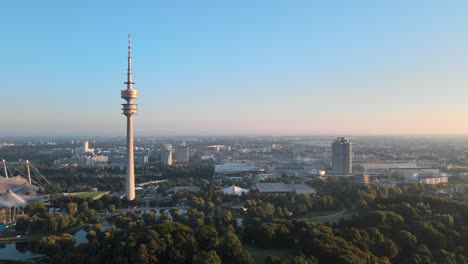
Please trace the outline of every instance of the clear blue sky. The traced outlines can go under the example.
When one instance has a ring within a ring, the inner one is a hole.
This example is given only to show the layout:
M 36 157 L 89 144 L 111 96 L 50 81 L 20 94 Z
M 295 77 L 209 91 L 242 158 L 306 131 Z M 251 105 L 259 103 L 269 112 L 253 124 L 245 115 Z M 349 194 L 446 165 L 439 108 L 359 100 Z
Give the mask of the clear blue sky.
M 132 33 L 135 88 L 140 91 L 139 111 L 135 121 L 136 135 L 185 134 L 468 134 L 468 1 L 167 1 L 10 1 L 1 3 L 0 29 L 2 58 L 0 65 L 0 95 L 2 109 L 0 135 L 125 135 L 125 119 L 121 112 L 120 90 L 125 88 L 127 33 Z

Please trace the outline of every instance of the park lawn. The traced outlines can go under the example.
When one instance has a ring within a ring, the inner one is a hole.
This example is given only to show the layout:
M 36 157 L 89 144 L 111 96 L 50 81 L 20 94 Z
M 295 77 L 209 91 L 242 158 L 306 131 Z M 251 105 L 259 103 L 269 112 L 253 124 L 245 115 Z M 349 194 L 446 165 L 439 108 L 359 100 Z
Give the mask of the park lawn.
M 298 249 L 296 248 L 278 248 L 264 249 L 249 245 L 244 245 L 244 247 L 252 256 L 257 264 L 263 264 L 266 257 L 271 256 L 275 256 L 279 257 L 282 261 L 284 261 L 289 258 L 291 258 L 295 256 L 301 255 Z
M 352 216 L 356 214 L 357 213 L 353 211 L 343 210 L 338 210 L 334 211 L 326 211 L 314 212 L 310 212 L 302 216 L 297 217 L 301 219 L 306 219 L 312 222 L 321 223 L 334 223 L 338 222 L 342 218 L 346 219 L 350 219 Z
M 76 195 L 76 197 L 82 198 L 84 199 L 93 198 L 101 194 L 105 193 L 105 191 L 93 191 L 91 192 L 83 192 L 79 194 Z

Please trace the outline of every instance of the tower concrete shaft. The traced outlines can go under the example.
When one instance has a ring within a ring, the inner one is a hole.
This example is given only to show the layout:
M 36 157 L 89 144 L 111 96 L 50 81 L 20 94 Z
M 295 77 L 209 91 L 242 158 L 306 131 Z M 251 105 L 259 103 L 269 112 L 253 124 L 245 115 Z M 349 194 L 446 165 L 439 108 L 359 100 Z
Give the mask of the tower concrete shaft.
M 128 40 L 128 61 L 127 82 L 125 82 L 127 89 L 121 91 L 121 97 L 128 102 L 122 105 L 123 114 L 127 117 L 127 164 L 126 187 L 126 196 L 128 200 L 135 200 L 135 187 L 134 164 L 134 147 L 133 140 L 134 142 L 133 129 L 133 117 L 136 113 L 137 109 L 137 105 L 133 103 L 138 97 L 138 91 L 133 88 L 132 75 L 131 53 L 131 49 L 130 34 Z

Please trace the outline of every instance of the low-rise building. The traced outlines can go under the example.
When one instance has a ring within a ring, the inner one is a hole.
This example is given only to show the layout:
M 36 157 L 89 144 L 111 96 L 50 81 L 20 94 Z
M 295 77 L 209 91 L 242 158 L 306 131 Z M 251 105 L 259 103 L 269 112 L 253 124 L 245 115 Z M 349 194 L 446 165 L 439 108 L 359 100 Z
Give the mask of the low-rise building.
M 419 182 L 423 184 L 436 185 L 434 184 L 448 183 L 448 177 L 446 176 L 442 176 L 438 177 L 421 177 L 419 178 Z
M 306 184 L 296 184 L 274 183 L 256 183 L 256 188 L 262 193 L 270 193 L 275 194 L 286 193 L 307 194 L 312 194 L 316 193 L 316 189 Z
M 197 186 L 177 186 L 170 188 L 168 191 L 168 193 L 175 194 L 182 191 L 187 191 L 195 193 L 199 193 L 199 192 L 201 188 Z

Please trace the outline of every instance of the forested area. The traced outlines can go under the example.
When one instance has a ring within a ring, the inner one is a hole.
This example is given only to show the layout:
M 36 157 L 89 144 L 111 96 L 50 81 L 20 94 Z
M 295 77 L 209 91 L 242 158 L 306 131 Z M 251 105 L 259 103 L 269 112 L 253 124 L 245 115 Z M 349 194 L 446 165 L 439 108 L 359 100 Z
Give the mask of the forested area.
M 87 226 L 89 243 L 70 248 L 66 238 L 55 237 L 41 240 L 41 251 L 48 254 L 52 263 L 78 263 L 85 258 L 90 263 L 255 263 L 246 247 L 270 249 L 272 254 L 264 259 L 265 263 L 468 263 L 468 204 L 460 200 L 419 195 L 426 187 L 419 185 L 408 185 L 395 188 L 385 188 L 374 185 L 358 185 L 337 181 L 318 183 L 319 193 L 311 195 L 298 195 L 290 194 L 268 195 L 255 192 L 240 197 L 219 194 L 214 182 L 206 183 L 199 194 L 185 192 L 179 193 L 173 197 L 174 201 L 186 200 L 192 208 L 185 213 L 176 208 L 169 211 L 147 212 L 142 214 L 122 213 L 113 218 L 114 227 L 103 231 L 99 225 L 94 224 Z M 333 223 L 317 223 L 300 217 L 311 212 L 326 212 L 338 209 L 353 211 L 353 216 Z M 113 206 L 121 207 L 127 203 L 115 204 L 110 196 L 104 196 L 100 201 L 60 200 L 70 214 L 76 206 L 81 209 L 84 203 L 91 210 Z M 286 249 L 297 249 L 297 257 L 279 258 L 274 252 Z M 76 212 L 78 219 L 84 220 L 85 215 Z M 227 204 L 236 205 L 240 203 L 241 207 L 225 206 Z

